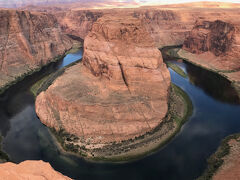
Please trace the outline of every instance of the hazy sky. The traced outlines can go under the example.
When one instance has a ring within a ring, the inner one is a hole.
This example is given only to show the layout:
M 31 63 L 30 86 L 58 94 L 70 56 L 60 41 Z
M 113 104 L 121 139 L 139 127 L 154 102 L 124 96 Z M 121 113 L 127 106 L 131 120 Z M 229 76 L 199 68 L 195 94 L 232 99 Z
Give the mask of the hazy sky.
M 107 6 L 108 2 L 110 6 L 112 3 L 113 2 L 121 2 L 122 7 L 123 6 L 127 5 L 126 6 L 132 5 L 133 7 L 138 6 L 164 4 L 173 4 L 182 3 L 195 2 L 202 1 L 200 0 L 0 0 L 0 7 L 9 7 L 22 6 L 31 4 L 36 5 L 57 3 L 76 2 L 92 2 L 90 3 L 99 2 L 104 2 Z M 227 2 L 240 3 L 240 0 L 202 0 L 203 1 L 208 1 Z
M 173 4 L 180 3 L 193 2 L 197 2 L 200 0 L 135 0 L 135 2 L 147 4 L 166 4 L 173 3 Z M 205 1 L 210 1 L 215 2 L 213 1 L 217 2 L 215 1 L 220 2 L 227 2 L 240 3 L 240 0 L 202 0 Z
M 134 2 L 146 4 L 162 4 L 177 3 L 192 2 L 196 2 L 201 0 L 113 0 L 113 1 L 117 2 L 115 1 L 122 2 Z M 13 2 L 31 2 L 31 0 L 0 0 L 0 2 L 10 3 Z M 202 0 L 205 1 L 210 1 L 225 2 L 229 2 L 240 3 L 240 0 Z M 48 2 L 55 1 L 59 1 L 57 0 L 37 0 L 37 1 L 35 0 L 35 2 L 43 2 L 50 1 Z M 68 1 L 80 1 L 81 3 L 81 0 L 64 0 L 67 2 Z M 82 0 L 83 1 L 87 1 L 91 2 L 91 0 Z M 65 1 L 63 0 L 58 0 L 61 1 Z M 100 1 L 105 1 L 103 0 L 99 0 Z M 108 1 L 110 0 L 105 0 Z M 94 0 L 96 1 L 98 1 L 96 0 Z

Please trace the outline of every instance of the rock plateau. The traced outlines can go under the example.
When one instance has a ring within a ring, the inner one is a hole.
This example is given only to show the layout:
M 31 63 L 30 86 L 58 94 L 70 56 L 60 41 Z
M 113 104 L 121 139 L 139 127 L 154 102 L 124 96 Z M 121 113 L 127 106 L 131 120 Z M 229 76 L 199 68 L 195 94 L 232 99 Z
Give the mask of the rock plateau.
M 78 137 L 80 144 L 88 148 L 91 146 L 98 147 L 115 142 L 119 142 L 135 138 L 151 131 L 158 126 L 166 115 L 168 108 L 168 99 L 170 83 L 170 75 L 168 70 L 162 59 L 161 53 L 155 46 L 151 37 L 142 24 L 141 21 L 131 16 L 109 16 L 105 15 L 94 23 L 92 30 L 85 39 L 84 46 L 84 54 L 82 62 L 66 70 L 64 74 L 56 79 L 52 85 L 44 92 L 39 95 L 36 100 L 36 111 L 42 123 L 57 130 L 64 129 L 65 131 Z

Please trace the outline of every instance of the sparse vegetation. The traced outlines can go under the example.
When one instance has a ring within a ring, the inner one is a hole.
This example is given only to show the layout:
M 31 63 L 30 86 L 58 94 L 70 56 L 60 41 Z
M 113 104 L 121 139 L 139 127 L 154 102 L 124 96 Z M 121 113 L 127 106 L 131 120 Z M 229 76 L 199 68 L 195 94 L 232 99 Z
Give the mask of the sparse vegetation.
M 86 153 L 84 151 L 86 150 L 85 146 L 81 146 L 81 147 L 77 144 L 76 144 L 79 140 L 80 139 L 76 136 L 67 132 L 63 129 L 61 129 L 58 131 L 53 128 L 49 128 L 50 130 L 57 139 L 58 141 L 61 145 L 64 150 L 68 152 L 73 152 L 77 154 L 79 154 L 83 157 L 87 156 L 86 155 Z
M 164 62 L 166 63 L 168 67 L 172 69 L 174 71 L 181 76 L 185 78 L 187 77 L 187 75 L 179 66 L 168 61 Z
M 66 152 L 75 153 L 89 160 L 98 161 L 121 162 L 133 160 L 137 159 L 150 153 L 155 151 L 171 140 L 179 131 L 184 123 L 192 113 L 192 105 L 191 101 L 186 93 L 180 88 L 173 84 L 172 84 L 171 88 L 171 92 L 169 98 L 169 109 L 168 113 L 162 122 L 154 130 L 147 133 L 143 135 L 125 141 L 117 142 L 113 142 L 112 144 L 99 148 L 91 149 L 93 150 L 88 149 L 84 146 L 79 146 L 80 139 L 77 137 L 66 132 L 65 130 L 61 129 L 57 132 L 55 129 L 51 129 L 51 131 Z M 178 112 L 180 108 L 175 108 L 179 106 L 179 102 L 181 102 L 181 113 Z M 160 141 L 155 146 L 150 144 L 155 141 Z M 166 128 L 167 131 L 161 132 L 162 128 Z M 129 152 L 136 152 L 136 154 L 132 153 L 129 154 Z M 85 142 L 87 146 L 90 143 Z M 142 149 L 138 152 L 138 148 Z M 150 145 L 147 149 L 144 148 Z
M 0 89 L 0 94 L 3 94 L 6 90 L 20 81 L 21 81 L 26 77 L 32 75 L 34 73 L 39 72 L 42 68 L 47 66 L 52 63 L 56 62 L 64 57 L 66 55 L 58 55 L 60 56 L 56 56 L 53 60 L 46 64 L 39 67 L 33 69 L 29 69 L 29 71 L 24 73 L 19 76 L 18 76 L 13 80 L 6 84 L 2 87 Z
M 51 75 L 48 75 L 44 77 L 35 83 L 30 89 L 30 91 L 35 95 L 33 96 L 37 96 L 39 88 L 40 88 L 49 77 Z
M 62 68 L 55 72 L 44 77 L 35 83 L 30 89 L 30 90 L 34 95 L 35 97 L 41 93 L 43 91 L 47 90 L 47 89 L 53 82 L 58 77 L 64 73 L 66 69 L 80 62 L 81 60 L 82 59 L 78 60 Z
M 237 140 L 240 136 L 240 134 L 234 134 L 227 137 L 223 140 L 222 140 L 221 144 L 216 152 L 211 156 L 210 157 L 207 162 L 208 162 L 208 166 L 206 170 L 205 171 L 202 176 L 201 176 L 196 180 L 211 180 L 213 176 L 217 171 L 221 165 L 222 165 L 224 161 L 223 158 L 230 153 L 230 147 L 228 143 L 230 139 L 235 139 Z
M 182 126 L 188 119 L 192 114 L 193 106 L 191 101 L 186 93 L 180 88 L 172 83 L 171 90 L 169 101 L 169 109 L 168 113 L 162 123 L 152 131 L 145 134 L 126 141 L 122 141 L 118 143 L 115 142 L 108 146 L 104 147 L 106 149 L 98 149 L 98 151 L 106 151 L 105 154 L 106 156 L 91 157 L 92 160 L 97 161 L 121 162 L 133 160 L 137 159 L 150 153 L 155 151 L 164 145 L 168 142 L 178 133 Z M 134 150 L 138 148 L 138 146 L 144 146 L 144 144 L 151 142 L 154 138 L 159 140 L 160 138 L 159 144 L 150 150 L 142 153 L 136 153 L 136 155 L 127 155 L 128 151 Z M 163 135 L 158 136 L 154 137 L 163 127 L 163 126 L 167 126 L 171 132 L 168 137 L 163 140 L 161 139 Z M 180 109 L 175 109 L 179 105 L 176 101 L 177 99 L 182 102 L 183 102 L 183 106 L 181 107 L 184 112 L 182 113 L 176 112 Z M 106 152 L 109 152 L 108 155 Z

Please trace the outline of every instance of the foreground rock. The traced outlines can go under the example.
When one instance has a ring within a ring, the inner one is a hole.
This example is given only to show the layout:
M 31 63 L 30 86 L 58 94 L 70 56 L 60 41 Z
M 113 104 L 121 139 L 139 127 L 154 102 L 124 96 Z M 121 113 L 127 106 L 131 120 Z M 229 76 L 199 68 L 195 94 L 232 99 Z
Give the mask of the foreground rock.
M 14 81 L 17 81 L 17 79 L 26 75 L 48 63 L 60 55 L 63 55 L 66 50 L 70 49 L 72 45 L 71 40 L 62 34 L 61 30 L 58 25 L 56 18 L 52 15 L 41 13 L 31 13 L 27 11 L 4 10 L 0 10 L 0 20 L 1 18 L 0 27 L 0 89 L 9 85 Z
M 109 145 L 126 141 L 130 139 L 134 139 L 154 130 L 163 120 L 167 113 L 168 109 L 168 101 L 170 82 L 170 75 L 168 70 L 162 60 L 161 52 L 155 47 L 153 40 L 144 28 L 139 20 L 130 16 L 116 17 L 118 16 L 103 16 L 94 24 L 91 33 L 85 38 L 83 63 L 78 64 L 66 70 L 64 74 L 55 80 L 55 81 L 47 90 L 39 95 L 36 100 L 36 111 L 41 121 L 46 125 L 59 131 L 61 135 L 69 135 L 69 142 L 75 140 L 73 144 L 68 144 L 72 149 L 76 148 L 72 145 L 77 145 L 77 148 L 87 149 L 91 149 L 92 155 L 99 156 L 94 150 Z M 91 156 L 91 154 L 86 155 Z
M 185 41 L 182 49 L 178 53 L 179 56 L 205 68 L 215 71 L 227 78 L 231 81 L 238 85 L 240 84 L 240 58 L 239 60 L 240 52 L 240 28 L 239 24 L 235 24 L 218 20 L 214 21 L 197 21 L 194 27 L 189 36 Z
M 42 161 L 25 161 L 19 164 L 16 164 L 8 162 L 9 163 L 0 164 L 0 179 L 15 180 L 30 180 L 28 179 L 35 180 L 51 180 L 55 179 L 62 180 L 69 180 L 71 179 L 67 177 L 62 175 L 61 173 L 57 172 L 53 169 L 49 163 L 46 163 Z

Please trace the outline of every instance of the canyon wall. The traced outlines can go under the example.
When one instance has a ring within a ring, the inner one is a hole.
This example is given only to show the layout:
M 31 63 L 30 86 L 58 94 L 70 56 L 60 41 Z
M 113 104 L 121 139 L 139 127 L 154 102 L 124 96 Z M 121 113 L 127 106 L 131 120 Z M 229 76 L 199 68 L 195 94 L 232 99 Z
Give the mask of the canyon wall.
M 132 16 L 138 19 L 142 22 L 146 29 L 151 35 L 155 43 L 156 47 L 161 48 L 165 46 L 171 46 L 182 45 L 194 26 L 197 19 L 203 20 L 214 21 L 218 19 L 225 21 L 238 21 L 238 16 L 239 12 L 238 9 L 210 8 L 212 9 L 194 7 L 196 8 L 182 7 L 168 7 L 164 8 L 160 6 L 144 8 L 146 7 L 131 9 L 112 9 L 96 10 L 92 9 L 86 10 L 77 10 L 75 9 L 64 12 L 57 12 L 55 13 L 51 11 L 51 13 L 55 14 L 65 33 L 80 37 L 84 39 L 91 29 L 94 22 L 105 14 L 113 16 L 117 14 L 120 16 L 129 15 L 127 16 Z
M 139 9 L 141 10 L 136 10 L 133 12 L 133 16 L 140 19 L 143 23 L 147 30 L 151 35 L 155 42 L 156 46 L 156 47 L 161 48 L 165 46 L 170 46 L 181 45 L 188 34 L 192 27 L 192 20 L 188 19 L 187 18 L 188 16 L 184 17 L 187 19 L 184 20 L 180 12 L 173 10 L 150 9 Z M 189 15 L 191 14 L 190 12 Z
M 71 35 L 79 37 L 83 39 L 84 39 L 91 30 L 93 23 L 98 20 L 97 19 L 103 15 L 103 12 L 96 10 L 83 10 L 79 11 L 69 11 L 57 13 L 55 13 L 56 18 L 57 18 L 59 23 L 60 23 L 62 28 L 65 33 Z
M 239 50 L 238 48 L 237 50 L 239 42 L 237 42 L 235 37 L 238 30 L 234 26 L 234 25 L 229 23 L 218 20 L 217 20 L 213 22 L 207 21 L 197 21 L 189 36 L 188 36 L 184 42 L 183 49 L 195 54 L 200 54 L 208 51 L 212 53 L 216 56 L 225 56 L 230 54 L 228 53 L 233 53 L 235 50 L 237 54 Z
M 240 52 L 240 23 L 235 21 L 239 21 L 239 19 L 232 19 L 234 20 L 222 21 L 218 20 L 212 21 L 198 20 L 187 38 L 185 39 L 183 48 L 177 53 L 182 57 L 196 64 L 206 68 L 217 72 L 236 84 L 238 87 L 240 84 L 240 58 L 239 60 Z
M 71 179 L 67 177 L 62 175 L 61 173 L 57 172 L 53 169 L 49 163 L 46 163 L 42 161 L 25 161 L 19 164 L 15 164 L 10 162 L 2 164 L 0 164 L 0 175 L 1 175 L 0 179 L 15 180 L 27 180 L 31 179 L 32 180 L 36 179 L 41 180 L 51 180 L 55 179 L 60 180 L 69 180 Z
M 1 18 L 0 27 L 0 89 L 20 77 L 50 62 L 56 57 L 60 55 L 63 55 L 65 51 L 71 48 L 72 44 L 71 40 L 63 34 L 58 24 L 57 19 L 53 15 L 41 13 L 32 13 L 27 11 L 5 10 L 0 10 L 0 20 Z
M 164 46 L 177 45 L 181 45 L 191 29 L 193 25 L 194 21 L 191 20 L 189 24 L 188 18 L 186 22 L 182 21 L 181 16 L 179 16 L 177 12 L 170 10 L 156 10 L 150 8 L 150 10 L 139 9 L 129 9 L 131 10 L 125 9 L 121 10 L 117 9 L 107 10 L 74 10 L 65 12 L 55 13 L 55 15 L 58 19 L 58 20 L 61 25 L 64 32 L 71 35 L 77 36 L 84 39 L 91 29 L 94 22 L 105 14 L 114 16 L 116 13 L 120 16 L 127 15 L 132 16 L 136 18 L 141 20 L 147 30 L 151 35 L 157 47 L 160 48 Z
M 36 111 L 42 123 L 57 130 L 64 129 L 65 131 L 78 137 L 79 141 L 74 143 L 87 148 L 100 147 L 107 144 L 132 139 L 153 130 L 161 123 L 168 110 L 168 93 L 170 85 L 170 75 L 168 70 L 162 59 L 161 52 L 156 48 L 153 40 L 142 24 L 141 21 L 131 16 L 113 16 L 105 15 L 94 23 L 92 30 L 85 39 L 84 46 L 84 55 L 82 63 L 76 65 L 66 70 L 64 74 L 55 80 L 53 84 L 44 92 L 39 95 L 36 100 Z

